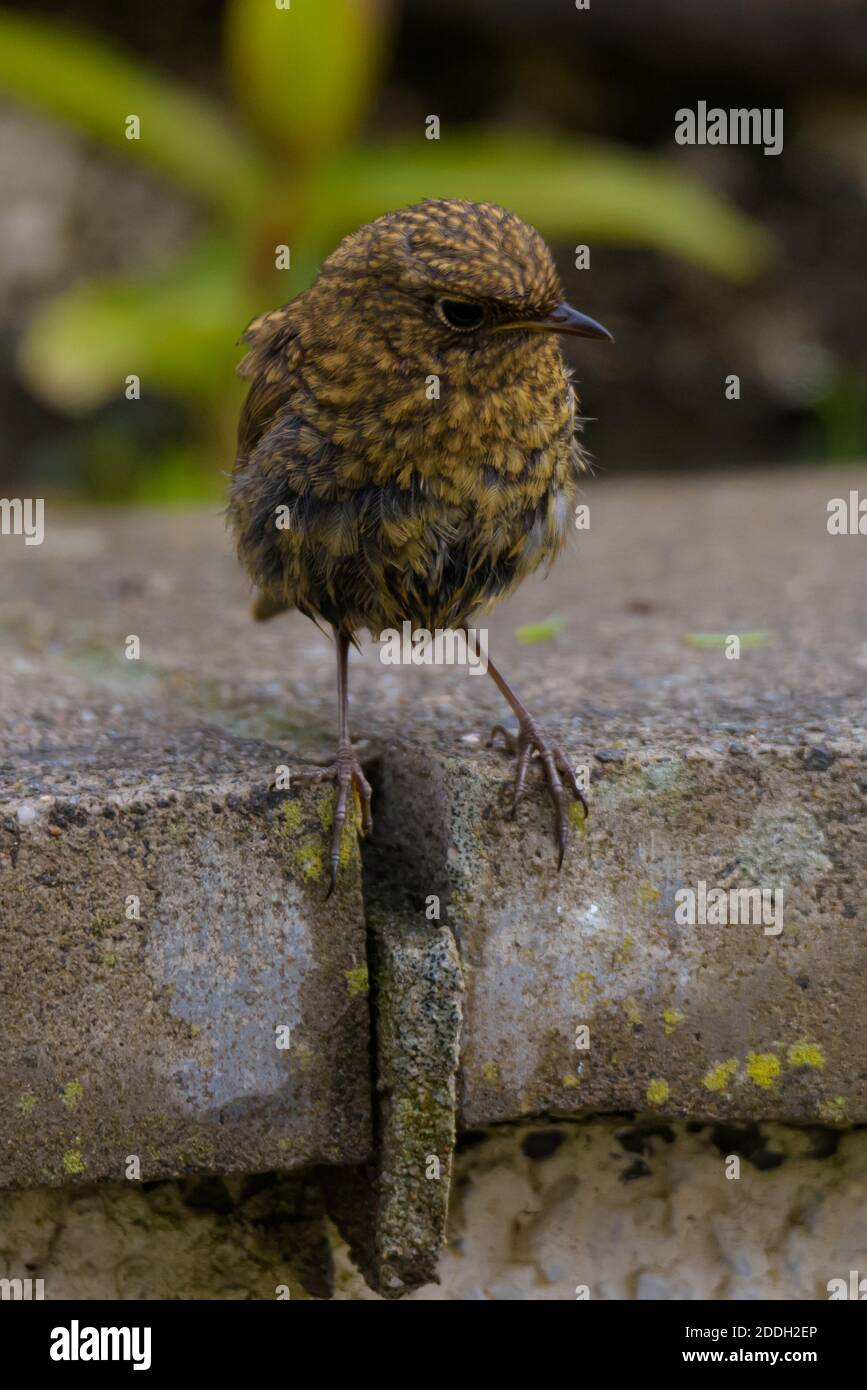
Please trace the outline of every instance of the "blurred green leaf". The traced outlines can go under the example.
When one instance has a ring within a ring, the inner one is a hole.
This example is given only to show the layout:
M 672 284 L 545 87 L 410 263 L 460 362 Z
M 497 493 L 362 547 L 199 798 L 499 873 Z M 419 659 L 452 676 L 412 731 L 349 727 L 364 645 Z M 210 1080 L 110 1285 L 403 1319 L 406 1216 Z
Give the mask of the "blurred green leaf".
M 332 245 L 353 228 L 386 212 L 426 198 L 453 197 L 496 202 L 519 214 L 547 236 L 651 246 L 683 257 L 731 279 L 745 279 L 756 272 L 774 249 L 770 235 L 691 179 L 660 160 L 632 154 L 613 146 L 592 142 L 479 132 L 444 135 L 441 141 L 426 141 L 421 131 L 416 139 L 360 148 L 330 163 L 322 172 L 318 202 L 311 212 L 316 242 Z
M 179 397 L 209 398 L 230 383 L 239 354 L 235 341 L 258 308 L 244 289 L 237 248 L 216 239 L 199 248 L 195 254 L 174 265 L 170 274 L 143 276 L 134 280 L 119 278 L 81 284 L 48 302 L 33 318 L 19 348 L 22 373 L 35 394 L 55 407 L 75 412 L 94 407 L 123 394 L 127 375 L 140 376 L 143 392 L 153 386 Z
M 384 7 L 373 0 L 293 0 L 289 9 L 278 9 L 273 0 L 229 0 L 225 16 L 226 60 L 236 102 L 262 136 L 277 149 L 290 152 L 297 164 L 305 166 L 342 147 L 355 131 L 367 107 L 377 75 L 382 44 Z
M 557 613 L 538 623 L 520 626 L 515 631 L 515 636 L 518 642 L 524 645 L 536 644 L 551 640 L 563 630 L 565 620 Z
M 59 119 L 163 173 L 235 220 L 245 220 L 261 198 L 265 175 L 260 156 L 208 101 L 174 85 L 161 74 L 149 73 L 138 59 L 110 48 L 102 39 L 88 38 L 52 19 L 39 20 L 0 10 L 0 91 L 18 98 L 42 112 Z M 140 117 L 140 139 L 126 139 L 125 120 L 130 114 Z
M 767 631 L 753 631 L 731 634 L 687 633 L 685 639 L 688 645 L 703 649 L 711 649 L 724 648 L 732 636 L 736 636 L 742 648 L 753 648 L 765 645 L 772 640 L 772 634 Z

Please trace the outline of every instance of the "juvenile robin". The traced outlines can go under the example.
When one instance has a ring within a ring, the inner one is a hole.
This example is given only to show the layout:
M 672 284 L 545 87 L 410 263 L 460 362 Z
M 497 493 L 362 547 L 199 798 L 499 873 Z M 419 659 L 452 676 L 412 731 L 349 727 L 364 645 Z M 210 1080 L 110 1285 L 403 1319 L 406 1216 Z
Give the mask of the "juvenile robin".
M 348 236 L 325 262 L 313 286 L 285 306 L 256 318 L 243 337 L 250 347 L 238 371 L 252 382 L 241 415 L 229 510 L 239 556 L 258 590 L 253 615 L 260 620 L 292 608 L 333 628 L 337 650 L 338 744 L 334 765 L 314 775 L 337 782 L 330 860 L 333 889 L 351 787 L 360 798 L 363 834 L 372 829 L 370 788 L 349 739 L 347 702 L 348 648 L 365 628 L 375 639 L 387 628 L 464 629 L 475 611 L 488 608 L 559 553 L 572 522 L 579 476 L 588 466 L 576 432 L 576 399 L 557 339 L 561 333 L 610 340 L 607 329 L 566 303 L 548 247 L 537 231 L 500 206 L 456 200 L 430 200 L 379 218 Z M 518 719 L 517 735 L 495 726 L 517 761 L 512 807 L 515 815 L 533 755 L 541 759 L 554 811 L 559 867 L 567 839 L 566 790 L 586 806 L 573 770 L 490 660 L 487 669 Z

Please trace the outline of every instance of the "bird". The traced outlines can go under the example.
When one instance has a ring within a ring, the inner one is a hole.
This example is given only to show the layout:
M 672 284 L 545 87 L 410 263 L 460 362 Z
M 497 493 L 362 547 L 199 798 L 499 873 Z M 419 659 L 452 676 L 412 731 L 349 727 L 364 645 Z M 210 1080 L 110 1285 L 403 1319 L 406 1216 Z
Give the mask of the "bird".
M 293 608 L 334 633 L 337 661 L 338 740 L 334 764 L 295 780 L 329 780 L 337 785 L 331 832 L 329 895 L 335 886 L 350 795 L 357 794 L 361 835 L 372 831 L 371 789 L 349 735 L 347 657 L 365 631 L 374 639 L 409 620 L 415 629 L 466 631 L 470 618 L 505 597 L 541 565 L 551 566 L 571 529 L 580 476 L 588 469 L 575 390 L 560 348 L 560 334 L 612 341 L 609 330 L 568 303 L 550 251 L 541 234 L 517 215 L 494 203 L 439 197 L 386 213 L 349 234 L 324 261 L 314 283 L 287 304 L 255 318 L 241 337 L 248 349 L 237 370 L 250 384 L 241 412 L 227 511 L 239 558 L 254 586 L 253 617 L 262 621 Z M 490 659 L 486 669 L 517 718 L 517 733 L 495 724 L 488 743 L 501 738 L 516 760 L 511 813 L 516 816 L 532 757 L 540 758 L 553 807 L 558 869 L 567 844 L 568 791 L 588 809 L 573 768 Z

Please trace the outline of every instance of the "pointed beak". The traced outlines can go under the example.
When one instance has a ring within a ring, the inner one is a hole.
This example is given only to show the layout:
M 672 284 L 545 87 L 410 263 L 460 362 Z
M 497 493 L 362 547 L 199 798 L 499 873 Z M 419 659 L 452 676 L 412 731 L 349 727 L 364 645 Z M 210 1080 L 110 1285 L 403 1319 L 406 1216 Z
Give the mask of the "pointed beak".
M 563 302 L 544 317 L 498 325 L 497 331 L 513 329 L 554 332 L 577 336 L 614 341 L 613 336 L 606 328 L 593 319 L 577 310 L 567 303 Z
M 603 326 L 592 318 L 577 310 L 566 302 L 563 302 L 544 318 L 538 321 L 538 326 L 542 329 L 577 336 L 614 341 L 612 334 Z

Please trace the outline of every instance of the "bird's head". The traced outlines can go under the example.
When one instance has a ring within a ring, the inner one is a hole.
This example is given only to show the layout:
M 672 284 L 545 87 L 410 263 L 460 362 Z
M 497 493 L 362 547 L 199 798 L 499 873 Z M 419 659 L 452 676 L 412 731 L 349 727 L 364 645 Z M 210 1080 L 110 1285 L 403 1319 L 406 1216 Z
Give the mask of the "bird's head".
M 494 204 L 445 199 L 427 201 L 379 218 L 347 237 L 324 264 L 317 288 L 330 307 L 344 314 L 356 331 L 382 338 L 393 352 L 408 363 L 446 361 L 453 365 L 462 358 L 478 361 L 480 354 L 500 358 L 504 353 L 524 350 L 541 335 L 565 334 L 611 340 L 608 330 L 564 301 L 562 288 L 548 246 L 537 231 L 512 213 Z

